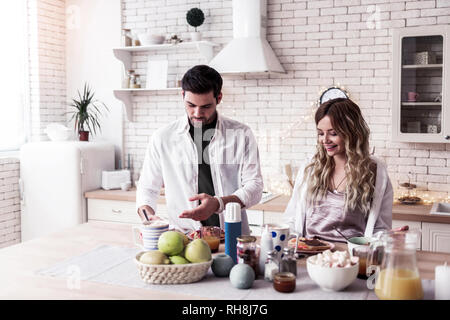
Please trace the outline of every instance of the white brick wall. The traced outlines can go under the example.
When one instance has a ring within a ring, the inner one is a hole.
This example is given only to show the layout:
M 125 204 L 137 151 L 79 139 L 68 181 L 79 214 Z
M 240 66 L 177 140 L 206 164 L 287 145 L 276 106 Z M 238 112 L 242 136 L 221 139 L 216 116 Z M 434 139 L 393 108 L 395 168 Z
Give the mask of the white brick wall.
M 336 84 L 345 86 L 353 100 L 360 105 L 372 131 L 371 145 L 376 147 L 375 154 L 386 161 L 394 187 L 407 180 L 409 171 L 416 173 L 413 178 L 422 189 L 429 190 L 428 196 L 447 197 L 449 193 L 450 170 L 448 162 L 440 161 L 450 158 L 450 145 L 436 144 L 394 143 L 390 141 L 391 125 L 391 107 L 392 29 L 408 26 L 443 24 L 450 23 L 449 0 L 408 1 L 340 0 L 309 1 L 303 0 L 269 0 L 267 38 L 287 71 L 287 75 L 237 75 L 224 77 L 224 100 L 219 109 L 222 113 L 248 124 L 258 136 L 263 170 L 266 182 L 281 172 L 284 164 L 297 162 L 313 154 L 315 150 L 315 130 L 311 118 L 307 124 L 301 117 L 308 115 L 311 105 L 318 97 L 319 91 L 325 87 Z M 185 14 L 188 9 L 198 6 L 205 12 L 206 22 L 199 29 L 205 39 L 224 45 L 232 38 L 232 16 L 231 1 L 204 0 L 200 1 L 179 0 L 153 1 L 123 0 L 123 27 L 140 32 L 147 31 L 164 34 L 174 33 L 187 40 L 190 28 L 185 21 Z M 160 93 L 136 94 L 133 101 L 134 122 L 125 122 L 124 154 L 131 153 L 134 159 L 134 166 L 138 172 L 141 166 L 147 141 L 154 130 L 184 114 L 181 98 L 174 93 Z M 191 66 L 204 62 L 193 52 L 169 53 L 162 55 L 169 60 L 169 81 L 174 81 L 176 73 L 181 74 Z M 145 74 L 146 57 L 138 53 L 133 60 L 138 73 Z M 378 26 L 372 15 L 376 11 L 380 12 Z M 302 123 L 286 131 L 298 121 Z M 286 138 L 275 138 L 280 135 Z
M 19 182 L 19 160 L 11 158 L 0 158 L 0 248 L 19 243 L 21 239 L 20 228 L 20 210 L 19 187 L 18 180 Z
M 31 119 L 31 141 L 48 140 L 47 136 L 42 132 L 48 124 L 54 122 L 65 124 L 67 119 L 64 114 L 66 110 L 65 35 L 65 0 L 28 0 L 28 7 L 29 29 L 29 50 L 30 82 L 31 94 L 30 101 L 32 114 Z

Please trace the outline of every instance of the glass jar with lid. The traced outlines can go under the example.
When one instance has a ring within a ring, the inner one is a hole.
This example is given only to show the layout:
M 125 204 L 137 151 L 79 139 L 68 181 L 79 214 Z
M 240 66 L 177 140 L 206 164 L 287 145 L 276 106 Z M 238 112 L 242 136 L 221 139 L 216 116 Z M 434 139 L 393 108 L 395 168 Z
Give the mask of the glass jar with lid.
M 140 75 L 138 74 L 134 74 L 134 77 L 132 81 L 130 81 L 130 87 L 133 88 L 141 88 L 141 84 Z
M 241 236 L 237 238 L 237 263 L 244 263 L 250 265 L 253 269 L 257 276 L 259 272 L 259 265 L 258 267 L 259 262 L 256 241 L 256 237 L 252 236 Z

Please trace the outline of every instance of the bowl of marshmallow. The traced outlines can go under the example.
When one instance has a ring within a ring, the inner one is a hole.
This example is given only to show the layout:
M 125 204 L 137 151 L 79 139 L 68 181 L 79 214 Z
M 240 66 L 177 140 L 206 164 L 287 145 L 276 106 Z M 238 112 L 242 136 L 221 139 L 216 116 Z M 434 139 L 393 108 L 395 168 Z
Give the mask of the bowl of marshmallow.
M 324 291 L 339 291 L 344 289 L 350 285 L 357 277 L 359 268 L 359 258 L 350 256 L 349 251 L 338 251 L 332 252 L 331 250 L 327 250 L 322 253 L 312 256 L 307 259 L 307 272 L 311 279 Z

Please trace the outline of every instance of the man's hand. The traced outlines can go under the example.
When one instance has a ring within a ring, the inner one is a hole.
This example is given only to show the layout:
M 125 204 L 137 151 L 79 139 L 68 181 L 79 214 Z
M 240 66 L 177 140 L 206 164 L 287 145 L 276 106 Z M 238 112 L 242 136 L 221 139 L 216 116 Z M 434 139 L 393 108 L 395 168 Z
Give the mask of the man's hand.
M 220 206 L 219 201 L 215 198 L 207 194 L 203 193 L 189 198 L 189 201 L 193 201 L 200 200 L 201 204 L 197 208 L 190 210 L 186 210 L 181 213 L 180 218 L 189 218 L 198 221 L 202 221 L 208 218 L 218 210 Z
M 138 208 L 138 214 L 143 222 L 147 220 L 145 217 L 144 211 L 144 209 L 149 221 L 156 220 L 160 220 L 161 218 L 155 215 L 154 211 L 150 206 L 146 205 L 145 205 Z

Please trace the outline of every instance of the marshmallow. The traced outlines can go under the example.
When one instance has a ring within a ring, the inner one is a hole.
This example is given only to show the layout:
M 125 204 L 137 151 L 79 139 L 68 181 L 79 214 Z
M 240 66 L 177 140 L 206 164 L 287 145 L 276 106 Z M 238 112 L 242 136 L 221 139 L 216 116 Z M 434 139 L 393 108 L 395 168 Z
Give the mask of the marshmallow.
M 359 258 L 357 257 L 350 257 L 348 251 L 341 251 L 331 252 L 331 250 L 327 250 L 322 253 L 317 254 L 317 255 L 310 258 L 310 262 L 317 265 L 324 267 L 339 268 L 345 268 L 354 265 L 358 262 Z

